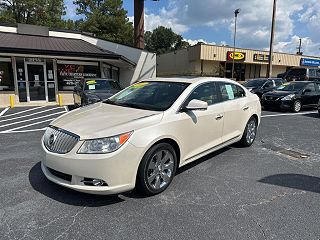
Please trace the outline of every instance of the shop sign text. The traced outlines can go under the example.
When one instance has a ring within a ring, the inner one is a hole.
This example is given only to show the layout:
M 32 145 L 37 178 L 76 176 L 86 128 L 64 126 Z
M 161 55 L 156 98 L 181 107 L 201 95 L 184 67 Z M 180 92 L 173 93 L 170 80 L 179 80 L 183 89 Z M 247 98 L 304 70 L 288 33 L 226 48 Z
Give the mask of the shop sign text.
M 228 61 L 232 61 L 234 59 L 236 61 L 244 61 L 246 57 L 246 53 L 240 52 L 235 52 L 235 53 L 232 51 L 228 51 L 227 54 L 227 59 Z

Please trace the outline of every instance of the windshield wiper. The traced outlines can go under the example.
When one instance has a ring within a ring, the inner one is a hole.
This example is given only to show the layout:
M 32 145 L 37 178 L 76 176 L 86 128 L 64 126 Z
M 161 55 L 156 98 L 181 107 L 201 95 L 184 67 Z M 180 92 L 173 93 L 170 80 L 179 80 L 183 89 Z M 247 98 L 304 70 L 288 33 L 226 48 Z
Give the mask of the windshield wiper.
M 108 99 L 107 99 L 102 102 L 108 104 L 113 105 L 118 105 L 118 104 Z

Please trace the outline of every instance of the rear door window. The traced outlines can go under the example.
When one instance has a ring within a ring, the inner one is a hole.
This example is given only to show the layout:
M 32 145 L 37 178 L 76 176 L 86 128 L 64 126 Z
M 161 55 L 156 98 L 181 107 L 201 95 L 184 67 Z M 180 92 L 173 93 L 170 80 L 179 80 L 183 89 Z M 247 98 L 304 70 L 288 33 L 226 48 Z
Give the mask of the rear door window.
M 232 100 L 240 98 L 245 97 L 245 92 L 243 88 L 234 84 L 230 83 L 219 83 L 219 90 L 221 95 L 222 101 L 225 101 Z

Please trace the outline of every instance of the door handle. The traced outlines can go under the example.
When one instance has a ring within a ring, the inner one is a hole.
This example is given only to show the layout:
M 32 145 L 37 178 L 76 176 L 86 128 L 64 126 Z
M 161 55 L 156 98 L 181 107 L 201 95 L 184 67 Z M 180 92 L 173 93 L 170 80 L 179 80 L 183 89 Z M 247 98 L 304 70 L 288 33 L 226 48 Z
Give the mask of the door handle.
M 222 114 L 218 114 L 216 117 L 216 120 L 219 120 L 223 118 L 223 115 Z
M 243 111 L 246 111 L 250 108 L 247 106 L 243 108 Z

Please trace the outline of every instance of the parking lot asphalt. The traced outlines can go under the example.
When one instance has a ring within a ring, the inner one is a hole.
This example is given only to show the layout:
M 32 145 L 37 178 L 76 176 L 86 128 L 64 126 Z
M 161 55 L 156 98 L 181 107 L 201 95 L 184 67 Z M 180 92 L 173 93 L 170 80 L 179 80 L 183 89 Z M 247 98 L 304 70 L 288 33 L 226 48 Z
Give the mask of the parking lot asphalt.
M 42 174 L 39 163 L 44 156 L 39 143 L 44 131 L 0 133 L 0 239 L 181 239 L 320 239 L 319 215 L 320 189 L 320 119 L 316 113 L 308 111 L 298 115 L 284 113 L 264 112 L 257 139 L 251 148 L 228 147 L 188 165 L 180 169 L 171 186 L 162 194 L 148 198 L 144 198 L 134 192 L 115 196 L 97 196 L 79 193 L 51 183 Z

